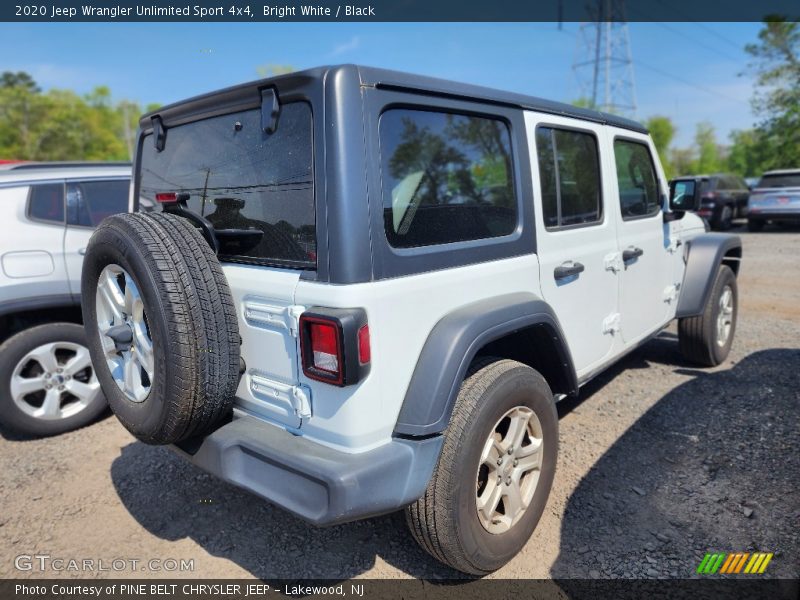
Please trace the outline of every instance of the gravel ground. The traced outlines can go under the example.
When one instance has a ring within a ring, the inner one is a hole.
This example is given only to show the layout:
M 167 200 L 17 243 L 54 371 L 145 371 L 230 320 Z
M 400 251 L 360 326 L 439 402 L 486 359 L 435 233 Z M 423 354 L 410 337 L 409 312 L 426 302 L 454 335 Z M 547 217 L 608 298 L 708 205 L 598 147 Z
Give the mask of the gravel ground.
M 674 326 L 589 384 L 579 399 L 559 404 L 561 446 L 555 485 L 540 525 L 523 551 L 493 578 L 589 577 L 688 577 L 707 551 L 774 551 L 768 576 L 800 577 L 799 404 L 800 343 L 800 229 L 771 229 L 755 235 L 740 231 L 746 247 L 740 279 L 740 319 L 732 352 L 726 363 L 713 370 L 697 370 L 680 361 Z M 165 449 L 148 447 L 136 441 L 111 417 L 79 431 L 49 439 L 24 440 L 3 432 L 0 443 L 0 577 L 51 576 L 68 573 L 14 570 L 14 556 L 39 553 L 61 558 L 126 559 L 194 560 L 194 571 L 180 572 L 127 567 L 121 572 L 91 572 L 83 576 L 256 578 L 458 577 L 415 546 L 399 514 L 326 529 L 314 529 L 285 512 L 201 472 Z

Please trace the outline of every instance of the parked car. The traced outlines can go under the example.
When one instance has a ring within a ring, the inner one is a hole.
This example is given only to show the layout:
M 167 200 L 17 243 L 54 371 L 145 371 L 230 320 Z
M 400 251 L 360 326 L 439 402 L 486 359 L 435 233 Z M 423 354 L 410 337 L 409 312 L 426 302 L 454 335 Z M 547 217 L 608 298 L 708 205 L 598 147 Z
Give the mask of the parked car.
M 765 172 L 749 198 L 750 210 L 748 214 L 748 230 L 753 231 L 760 231 L 767 222 L 792 223 L 800 223 L 800 169 L 786 169 Z
M 52 435 L 82 426 L 97 417 L 107 406 L 91 364 L 81 320 L 80 303 L 81 268 L 88 241 L 95 227 L 105 218 L 129 209 L 130 163 L 20 163 L 5 166 L 0 173 L 0 331 L 0 423 L 28 435 Z
M 669 190 L 652 140 L 643 125 L 620 117 L 506 92 L 372 68 L 345 66 L 313 69 L 243 85 L 159 109 L 141 119 L 132 196 L 158 210 L 114 216 L 99 226 L 88 246 L 82 281 L 84 323 L 99 382 L 120 422 L 139 439 L 150 444 L 172 444 L 191 462 L 318 525 L 334 524 L 404 509 L 413 536 L 432 556 L 465 573 L 484 574 L 502 566 L 524 546 L 544 511 L 558 460 L 558 419 L 555 404 L 678 318 L 679 348 L 697 365 L 718 365 L 727 357 L 736 329 L 738 272 L 742 249 L 738 236 L 708 233 L 696 214 L 700 192 L 693 182 L 679 182 Z
M 742 218 L 747 215 L 748 199 L 750 190 L 746 182 L 740 176 L 733 174 L 719 173 L 717 174 L 695 176 L 701 183 L 701 203 L 697 214 L 708 220 L 711 229 L 724 231 L 730 229 L 734 218 Z

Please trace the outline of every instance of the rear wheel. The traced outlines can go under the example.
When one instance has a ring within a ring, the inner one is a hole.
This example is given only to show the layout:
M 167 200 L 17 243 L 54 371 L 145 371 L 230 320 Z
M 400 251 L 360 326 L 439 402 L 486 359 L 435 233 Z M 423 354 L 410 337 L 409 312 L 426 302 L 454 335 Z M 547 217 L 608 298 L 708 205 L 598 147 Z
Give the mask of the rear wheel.
M 703 313 L 699 316 L 680 319 L 678 327 L 680 351 L 686 359 L 704 366 L 717 366 L 727 358 L 734 338 L 738 309 L 738 291 L 736 277 L 732 270 L 726 265 L 720 265 L 714 285 L 708 299 Z
M 86 425 L 95 419 L 105 410 L 107 405 L 92 365 L 84 331 L 80 325 L 68 323 L 52 323 L 34 327 L 16 334 L 0 346 L 0 422 L 20 433 L 36 436 L 55 435 Z
M 124 426 L 140 440 L 153 444 L 173 443 L 210 431 L 231 409 L 239 372 L 239 336 L 232 297 L 217 259 L 198 231 L 183 219 L 172 215 L 139 213 L 114 216 L 104 221 L 92 237 L 85 257 L 82 285 L 84 319 L 92 358 L 97 368 L 97 375 L 112 409 Z
M 500 568 L 520 551 L 529 539 L 543 512 L 554 477 L 558 446 L 558 423 L 552 393 L 542 376 L 534 370 L 513 360 L 484 359 L 473 367 L 462 385 L 445 439 L 441 456 L 424 496 L 405 510 L 407 521 L 414 538 L 429 553 L 449 566 L 466 573 L 482 575 Z
M 723 205 L 719 211 L 719 214 L 714 224 L 714 229 L 725 231 L 731 228 L 733 217 L 733 209 L 731 205 Z

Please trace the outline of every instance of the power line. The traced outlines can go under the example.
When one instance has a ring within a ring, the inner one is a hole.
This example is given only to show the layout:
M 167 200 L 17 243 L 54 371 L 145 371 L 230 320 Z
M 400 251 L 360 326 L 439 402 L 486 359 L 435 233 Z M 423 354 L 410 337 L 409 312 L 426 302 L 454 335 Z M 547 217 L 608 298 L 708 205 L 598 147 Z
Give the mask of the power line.
M 713 89 L 702 86 L 653 66 L 638 60 L 633 61 L 639 66 L 657 73 L 663 76 L 668 77 L 674 80 L 709 94 L 744 104 L 749 104 L 749 103 L 738 98 L 721 93 Z

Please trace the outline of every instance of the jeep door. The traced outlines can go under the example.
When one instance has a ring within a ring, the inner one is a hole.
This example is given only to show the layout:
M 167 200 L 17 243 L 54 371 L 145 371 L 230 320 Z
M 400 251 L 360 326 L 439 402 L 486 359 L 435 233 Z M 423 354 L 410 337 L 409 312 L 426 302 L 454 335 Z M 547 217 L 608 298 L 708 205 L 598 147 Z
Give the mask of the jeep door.
M 672 239 L 670 224 L 664 222 L 662 209 L 667 188 L 664 176 L 654 159 L 655 151 L 646 135 L 619 129 L 609 129 L 609 155 L 615 158 L 615 175 L 610 183 L 613 191 L 608 200 L 619 205 L 617 231 L 619 247 L 616 261 L 620 268 L 616 272 L 620 280 L 620 321 L 622 337 L 626 345 L 633 344 L 662 327 L 668 320 L 669 308 L 676 298 L 673 262 L 678 242 Z
M 527 112 L 526 127 L 531 146 L 537 244 L 540 266 L 540 283 L 543 297 L 554 309 L 565 333 L 579 379 L 607 360 L 614 346 L 617 313 L 618 287 L 616 276 L 605 265 L 606 256 L 617 251 L 616 213 L 609 209 L 607 198 L 614 195 L 608 174 L 614 167 L 601 154 L 606 134 L 604 126 L 579 120 Z

